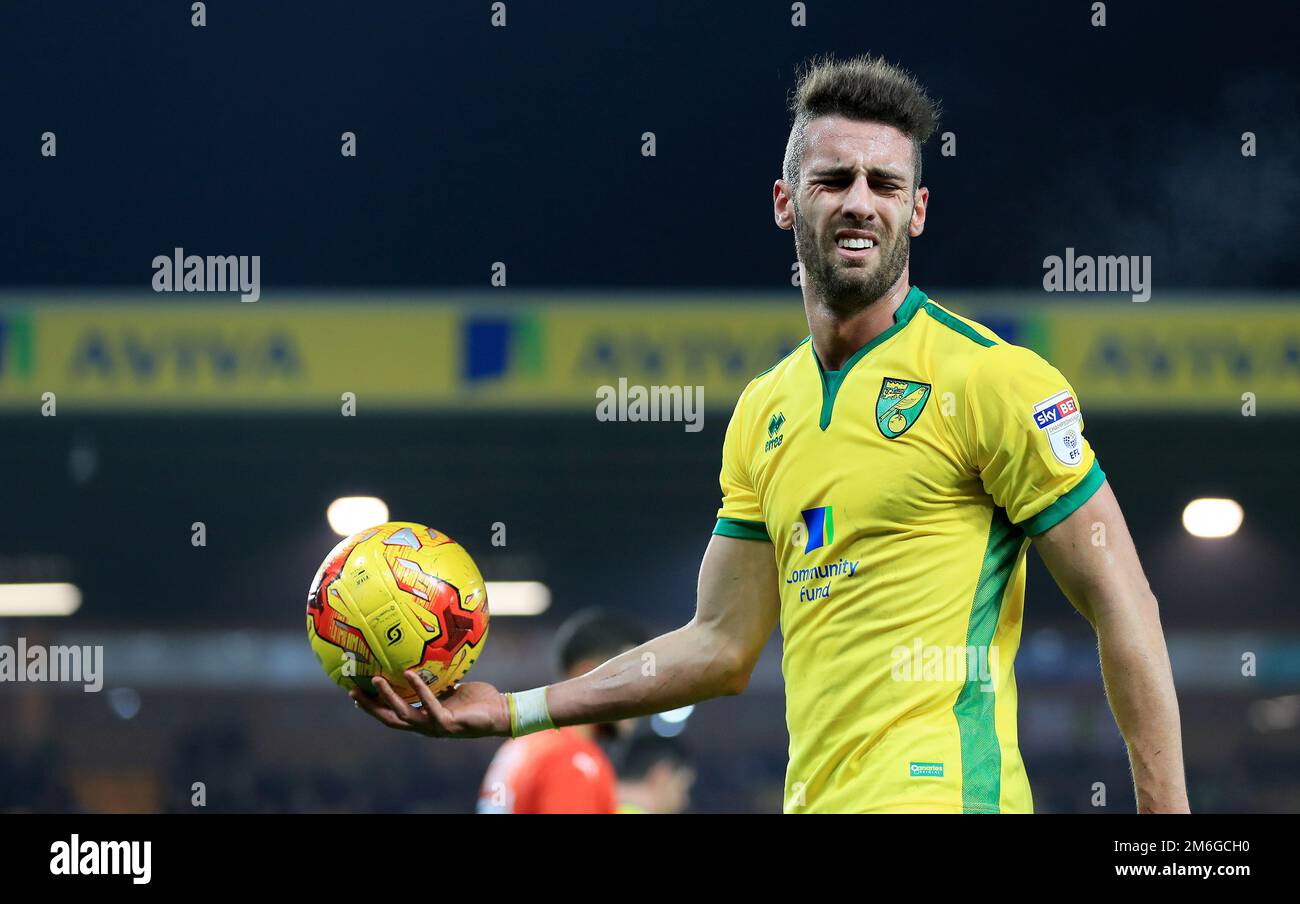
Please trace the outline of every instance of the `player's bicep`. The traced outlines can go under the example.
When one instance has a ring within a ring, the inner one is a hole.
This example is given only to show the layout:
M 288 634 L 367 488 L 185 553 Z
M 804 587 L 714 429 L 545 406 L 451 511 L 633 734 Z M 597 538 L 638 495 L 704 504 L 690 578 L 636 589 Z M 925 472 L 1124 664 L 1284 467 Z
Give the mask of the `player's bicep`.
M 779 613 L 779 597 L 775 553 L 772 543 L 766 540 L 741 539 L 714 534 L 711 538 L 703 559 L 697 584 L 697 609 L 694 622 L 740 656 L 749 668 L 753 666 L 776 625 Z
M 1151 592 L 1120 507 L 1108 481 L 1104 481 L 1094 494 L 1075 511 L 1033 540 L 1036 549 L 1063 592 L 1075 607 L 1094 625 L 1123 616 L 1122 607 L 1136 595 L 1145 596 Z

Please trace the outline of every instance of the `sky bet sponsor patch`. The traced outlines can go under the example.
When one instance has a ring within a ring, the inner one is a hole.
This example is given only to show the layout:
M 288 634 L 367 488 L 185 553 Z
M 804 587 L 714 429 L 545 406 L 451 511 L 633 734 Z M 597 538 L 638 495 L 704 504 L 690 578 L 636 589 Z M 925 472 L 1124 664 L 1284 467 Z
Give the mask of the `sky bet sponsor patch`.
M 1083 446 L 1080 427 L 1081 415 L 1076 401 L 1067 389 L 1035 405 L 1033 416 L 1037 428 L 1045 432 L 1054 456 L 1065 465 L 1074 466 L 1083 460 Z

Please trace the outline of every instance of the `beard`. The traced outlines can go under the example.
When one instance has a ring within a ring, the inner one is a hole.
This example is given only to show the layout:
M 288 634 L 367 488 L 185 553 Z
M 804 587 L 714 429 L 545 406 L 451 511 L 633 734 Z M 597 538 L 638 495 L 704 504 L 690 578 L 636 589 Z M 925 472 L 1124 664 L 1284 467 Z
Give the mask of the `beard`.
M 794 228 L 797 254 L 809 283 L 828 308 L 840 318 L 846 318 L 862 310 L 883 296 L 897 281 L 909 262 L 910 239 L 905 222 L 893 235 L 881 233 L 877 260 L 867 259 L 860 264 L 842 261 L 837 253 L 835 243 L 823 243 L 796 211 Z M 833 239 L 833 230 L 828 230 L 828 237 Z

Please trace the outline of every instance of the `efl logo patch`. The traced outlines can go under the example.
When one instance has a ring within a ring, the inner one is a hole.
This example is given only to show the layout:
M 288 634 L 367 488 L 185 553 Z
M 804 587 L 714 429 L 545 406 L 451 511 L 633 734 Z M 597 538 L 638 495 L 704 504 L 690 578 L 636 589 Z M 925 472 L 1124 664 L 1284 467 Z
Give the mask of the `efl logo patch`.
M 1082 461 L 1083 442 L 1081 432 L 1081 414 L 1076 401 L 1068 390 L 1064 390 L 1034 406 L 1033 416 L 1036 426 L 1045 433 L 1054 456 L 1066 466 L 1076 466 Z

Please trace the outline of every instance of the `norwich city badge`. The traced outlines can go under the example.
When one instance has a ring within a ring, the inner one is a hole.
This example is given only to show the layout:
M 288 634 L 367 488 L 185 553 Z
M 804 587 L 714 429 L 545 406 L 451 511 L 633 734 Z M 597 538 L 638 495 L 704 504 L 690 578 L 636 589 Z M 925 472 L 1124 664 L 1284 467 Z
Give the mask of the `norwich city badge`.
M 894 439 L 906 432 L 916 421 L 922 412 L 931 393 L 931 385 L 914 381 L 887 377 L 883 379 L 876 410 L 877 423 L 882 435 L 889 439 Z

